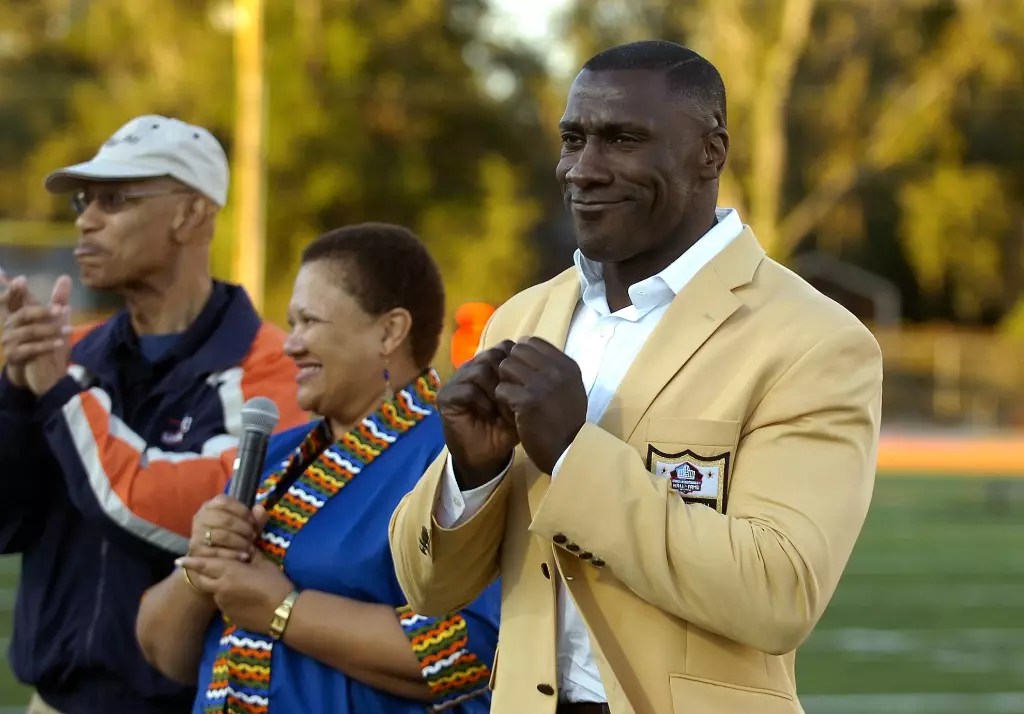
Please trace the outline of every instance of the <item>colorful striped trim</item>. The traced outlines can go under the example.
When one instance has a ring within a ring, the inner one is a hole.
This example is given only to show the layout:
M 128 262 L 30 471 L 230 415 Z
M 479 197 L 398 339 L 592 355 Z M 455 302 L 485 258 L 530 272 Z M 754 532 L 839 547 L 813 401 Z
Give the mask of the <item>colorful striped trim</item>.
M 320 423 L 284 463 L 266 478 L 257 495 L 257 500 L 268 508 L 268 522 L 256 543 L 265 555 L 282 567 L 295 534 L 334 496 L 401 436 L 434 412 L 439 380 L 434 370 L 429 370 L 334 444 L 327 422 Z M 268 714 L 273 641 L 269 636 L 240 629 L 226 621 L 205 697 L 204 714 Z
M 408 605 L 397 609 L 402 628 L 409 640 L 420 664 L 421 672 L 435 700 L 430 711 L 442 711 L 466 700 L 487 692 L 491 669 L 468 649 L 468 629 L 466 620 L 457 612 L 440 619 L 427 617 L 414 612 Z

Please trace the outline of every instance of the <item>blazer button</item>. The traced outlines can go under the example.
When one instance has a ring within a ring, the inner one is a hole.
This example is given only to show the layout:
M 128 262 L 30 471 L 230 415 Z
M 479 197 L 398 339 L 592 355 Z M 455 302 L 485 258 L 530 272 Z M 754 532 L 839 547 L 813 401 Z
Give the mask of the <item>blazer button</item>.
M 577 544 L 573 543 L 569 543 L 569 544 L 565 546 L 568 551 L 575 553 L 580 551 L 581 550 L 579 546 Z
M 592 565 L 596 567 L 600 568 L 605 566 L 605 561 L 599 558 L 594 558 L 591 562 Z
M 553 542 L 560 545 L 564 544 L 569 541 L 566 535 L 560 533 L 557 533 L 552 538 Z
M 541 565 L 541 569 L 543 574 L 545 578 L 550 579 L 550 572 L 547 563 L 542 563 Z
M 578 557 L 583 560 L 589 560 L 593 558 L 593 554 L 587 551 L 583 551 L 585 552 L 580 553 Z
M 555 691 L 553 687 L 546 683 L 542 683 L 537 685 L 537 690 L 541 693 L 545 695 L 550 696 L 554 695 Z

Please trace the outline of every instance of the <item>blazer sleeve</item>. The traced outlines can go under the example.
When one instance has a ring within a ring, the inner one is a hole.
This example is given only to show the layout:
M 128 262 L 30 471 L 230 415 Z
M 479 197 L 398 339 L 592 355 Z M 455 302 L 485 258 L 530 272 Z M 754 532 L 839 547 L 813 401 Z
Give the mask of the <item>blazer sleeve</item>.
M 434 516 L 436 503 L 441 492 L 449 450 L 444 448 L 408 495 L 401 501 L 393 514 L 389 528 L 389 540 L 398 579 L 411 607 L 421 614 L 436 617 L 464 607 L 480 595 L 499 576 L 501 543 L 504 536 L 509 480 L 504 478 L 479 511 L 464 523 L 453 529 L 442 528 Z M 505 311 L 500 309 L 489 319 L 482 332 L 477 352 L 490 346 L 495 322 Z
M 635 449 L 595 426 L 587 424 L 574 440 L 531 525 L 531 531 L 544 538 L 574 542 L 603 561 L 614 576 L 643 599 L 665 611 L 729 639 L 775 655 L 792 651 L 807 637 L 832 596 L 865 519 L 873 487 L 879 430 L 882 375 L 880 351 L 872 335 L 860 325 L 841 328 L 800 356 L 754 406 L 738 444 L 726 515 L 700 504 L 687 504 L 671 490 L 667 479 L 652 476 Z
M 434 506 L 441 490 L 448 450 L 444 449 L 428 469 L 412 491 L 403 498 L 393 514 L 389 528 L 389 540 L 398 580 L 410 606 L 421 615 L 439 617 L 462 608 L 475 599 L 498 577 L 500 547 L 504 534 L 509 480 L 504 479 L 481 509 L 471 519 L 454 529 L 443 529 L 434 518 Z

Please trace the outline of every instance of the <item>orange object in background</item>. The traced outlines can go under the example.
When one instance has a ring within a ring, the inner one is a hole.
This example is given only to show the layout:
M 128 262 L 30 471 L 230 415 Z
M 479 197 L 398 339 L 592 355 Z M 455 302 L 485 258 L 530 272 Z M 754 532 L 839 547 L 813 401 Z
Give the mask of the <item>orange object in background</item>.
M 879 443 L 878 470 L 882 473 L 896 475 L 915 475 L 1000 478 L 1024 478 L 1024 439 L 1019 432 L 990 434 L 944 434 L 938 431 L 922 434 L 887 433 L 883 432 Z
M 451 343 L 451 360 L 456 369 L 473 357 L 477 349 L 483 329 L 491 315 L 495 312 L 496 308 L 488 303 L 478 302 L 464 303 L 456 310 L 455 317 L 456 327 L 453 333 Z

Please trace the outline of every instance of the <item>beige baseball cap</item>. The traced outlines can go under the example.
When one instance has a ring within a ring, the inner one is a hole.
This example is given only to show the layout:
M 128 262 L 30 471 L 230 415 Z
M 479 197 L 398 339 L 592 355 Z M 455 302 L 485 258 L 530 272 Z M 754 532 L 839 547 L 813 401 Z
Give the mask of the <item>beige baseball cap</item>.
M 222 146 L 209 131 L 174 118 L 157 115 L 143 115 L 129 121 L 101 146 L 96 155 L 88 161 L 56 170 L 45 178 L 45 188 L 54 194 L 73 191 L 82 180 L 103 181 L 120 181 L 164 177 L 172 177 L 202 193 L 222 207 L 226 204 L 229 176 L 228 160 Z

